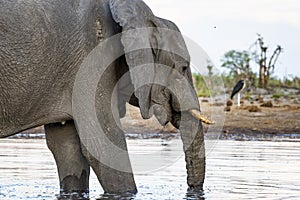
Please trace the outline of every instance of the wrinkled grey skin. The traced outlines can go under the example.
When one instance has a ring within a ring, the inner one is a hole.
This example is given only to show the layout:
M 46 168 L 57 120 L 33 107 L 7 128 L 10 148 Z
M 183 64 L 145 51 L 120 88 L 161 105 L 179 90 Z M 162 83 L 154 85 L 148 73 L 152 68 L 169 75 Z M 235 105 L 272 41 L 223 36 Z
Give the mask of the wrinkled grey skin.
M 110 168 L 102 164 L 91 155 L 81 143 L 75 127 L 72 110 L 72 91 L 76 74 L 82 61 L 94 47 L 105 39 L 123 31 L 144 27 L 156 27 L 179 31 L 172 22 L 155 17 L 147 6 L 140 0 L 84 0 L 44 1 L 22 0 L 18 1 L 0 0 L 0 137 L 6 137 L 37 126 L 45 125 L 47 144 L 55 158 L 59 174 L 61 193 L 68 193 L 73 191 L 88 192 L 89 167 L 94 170 L 105 192 L 112 193 L 136 192 L 136 185 L 132 173 L 121 172 Z M 169 52 L 157 50 L 167 43 L 175 43 L 183 54 L 189 55 L 182 38 L 167 38 L 158 32 L 152 31 L 149 36 L 149 45 L 153 48 L 129 53 L 110 65 L 101 78 L 98 85 L 97 93 L 104 94 L 96 96 L 97 117 L 104 127 L 105 133 L 116 145 L 125 150 L 127 149 L 124 135 L 114 119 L 109 105 L 113 102 L 111 94 L 119 78 L 127 71 L 135 66 L 149 62 L 153 59 L 158 64 L 154 67 L 159 71 L 159 63 L 171 67 L 167 78 L 157 72 L 157 79 L 165 78 L 170 89 L 155 84 L 136 88 L 145 79 L 145 74 L 130 74 L 129 82 L 134 93 L 130 98 L 130 104 L 140 107 L 141 113 L 144 118 L 151 117 L 151 107 L 160 122 L 165 125 L 169 120 L 175 127 L 180 128 L 186 157 L 187 181 L 191 189 L 202 189 L 205 172 L 205 162 L 202 125 L 188 114 L 189 109 L 200 109 L 194 90 L 189 89 L 192 84 L 191 72 L 189 66 L 189 61 Z M 140 35 L 129 37 L 124 34 L 120 40 L 120 44 L 117 48 L 129 49 L 135 39 L 141 37 L 146 37 Z M 126 94 L 122 96 L 122 86 L 117 99 L 120 117 L 125 115 Z M 61 125 L 63 121 L 67 121 L 66 125 Z M 182 77 L 188 80 L 186 84 Z

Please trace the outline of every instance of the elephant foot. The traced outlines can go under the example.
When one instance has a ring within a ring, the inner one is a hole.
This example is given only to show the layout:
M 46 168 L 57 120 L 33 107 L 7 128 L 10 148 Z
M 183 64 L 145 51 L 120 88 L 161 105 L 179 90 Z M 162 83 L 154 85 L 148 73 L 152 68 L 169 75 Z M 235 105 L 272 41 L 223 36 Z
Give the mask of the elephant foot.
M 101 170 L 102 170 L 102 176 L 100 181 L 105 192 L 105 194 L 119 195 L 124 196 L 129 196 L 137 193 L 137 191 L 133 176 L 133 174 L 131 173 L 122 172 L 105 166 L 103 166 Z
M 191 199 L 204 200 L 205 198 L 204 196 L 205 194 L 202 188 L 202 186 L 200 187 L 189 187 L 186 194 L 186 199 Z
M 189 186 L 187 192 L 188 190 L 188 194 L 189 192 L 193 193 L 195 192 L 198 193 L 200 192 L 201 194 L 203 191 L 203 184 L 200 184 L 196 186 Z
M 57 200 L 87 200 L 91 199 L 89 198 L 89 194 L 88 192 L 72 191 L 73 192 L 69 191 L 61 191 L 60 195 L 57 196 Z
M 135 199 L 137 191 L 136 189 L 135 191 L 129 192 L 118 194 L 114 194 L 106 193 L 100 196 L 101 197 L 96 199 L 98 200 L 105 200 L 109 199 L 112 200 L 127 199 Z
M 60 195 L 66 197 L 74 196 L 75 197 L 81 197 L 85 199 L 89 194 L 89 190 L 87 189 L 81 189 L 83 188 L 87 188 L 86 184 L 86 180 L 88 180 L 88 175 L 86 171 L 84 170 L 83 170 L 80 177 L 78 177 L 74 175 L 69 175 L 67 176 L 61 181 L 60 186 L 61 190 L 60 191 Z

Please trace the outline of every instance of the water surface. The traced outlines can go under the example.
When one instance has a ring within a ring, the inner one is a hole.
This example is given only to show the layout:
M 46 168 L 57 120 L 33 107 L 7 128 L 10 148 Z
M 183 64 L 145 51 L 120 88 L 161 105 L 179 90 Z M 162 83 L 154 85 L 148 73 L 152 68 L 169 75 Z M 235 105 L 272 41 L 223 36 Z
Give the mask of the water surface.
M 177 139 L 162 142 L 162 139 L 153 139 L 141 140 L 127 140 L 131 155 L 135 178 L 139 192 L 135 199 L 140 200 L 153 199 L 157 200 L 172 199 L 205 199 L 209 200 L 222 199 L 236 200 L 241 199 L 300 199 L 300 142 L 290 141 L 279 142 L 269 141 L 234 141 L 230 140 L 206 141 L 214 144 L 214 148 L 207 147 L 207 169 L 204 193 L 199 197 L 187 197 L 186 175 L 184 158 L 180 149 L 181 142 Z M 39 199 L 55 199 L 59 190 L 59 186 L 54 159 L 47 147 L 44 139 L 0 139 L 0 200 Z M 91 199 L 99 198 L 103 191 L 93 173 L 90 180 Z M 143 170 L 145 163 L 134 157 L 138 155 L 144 155 L 147 162 L 156 166 Z

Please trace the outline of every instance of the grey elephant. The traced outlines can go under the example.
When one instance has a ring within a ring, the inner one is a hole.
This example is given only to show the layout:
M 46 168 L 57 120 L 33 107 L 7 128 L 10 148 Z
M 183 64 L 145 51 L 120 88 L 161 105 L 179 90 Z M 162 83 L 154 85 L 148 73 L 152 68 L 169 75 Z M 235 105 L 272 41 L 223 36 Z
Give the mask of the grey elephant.
M 155 16 L 144 2 L 140 0 L 81 0 L 47 1 L 21 0 L 17 1 L 1 0 L 0 5 L 0 138 L 4 138 L 34 127 L 45 125 L 47 144 L 54 156 L 57 166 L 62 194 L 76 192 L 88 192 L 90 167 L 93 169 L 105 192 L 110 193 L 137 193 L 128 153 L 122 155 L 122 163 L 128 170 L 124 171 L 113 168 L 103 163 L 90 152 L 79 136 L 79 130 L 89 126 L 78 122 L 74 116 L 72 102 L 73 88 L 78 71 L 82 63 L 89 53 L 98 45 L 115 35 L 120 35 L 115 45 L 108 45 L 103 55 L 99 54 L 99 58 L 104 58 L 116 51 L 122 51 L 123 55 L 107 66 L 99 80 L 95 97 L 95 106 L 98 120 L 103 128 L 104 133 L 111 142 L 122 150 L 127 150 L 125 137 L 118 120 L 126 114 L 125 103 L 129 103 L 140 108 L 141 114 L 145 119 L 149 118 L 154 114 L 163 125 L 170 122 L 180 130 L 184 148 L 187 173 L 187 183 L 191 189 L 200 190 L 204 182 L 205 170 L 205 157 L 202 125 L 200 121 L 209 122 L 201 116 L 199 105 L 192 83 L 191 71 L 189 65 L 189 55 L 183 39 L 176 25 L 169 21 Z M 136 67 L 148 63 L 153 63 L 152 75 L 148 76 L 149 72 L 132 70 Z M 118 155 L 114 155 L 102 146 L 98 149 L 112 161 L 118 162 Z M 151 28 L 145 32 L 125 33 L 138 28 Z M 177 36 L 163 34 L 162 29 L 176 32 Z M 139 42 L 147 45 L 148 48 L 133 49 Z M 160 73 L 160 66 L 168 67 L 168 75 Z M 165 79 L 164 85 L 154 84 L 155 79 Z M 115 107 L 119 115 L 117 120 L 109 104 Z M 112 94 L 122 78 L 123 82 L 118 88 L 116 95 Z M 168 51 L 169 46 L 175 53 Z

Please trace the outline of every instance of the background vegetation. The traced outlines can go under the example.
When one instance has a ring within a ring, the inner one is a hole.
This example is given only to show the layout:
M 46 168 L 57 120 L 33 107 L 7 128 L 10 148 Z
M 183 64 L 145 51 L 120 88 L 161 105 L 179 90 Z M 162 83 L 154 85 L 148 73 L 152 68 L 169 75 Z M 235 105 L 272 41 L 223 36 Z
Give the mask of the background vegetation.
M 289 75 L 288 77 L 280 78 L 273 76 L 277 61 L 284 49 L 279 44 L 272 52 L 266 45 L 262 36 L 258 34 L 258 39 L 250 46 L 248 50 L 236 51 L 238 50 L 231 50 L 225 53 L 221 59 L 221 68 L 226 68 L 228 72 L 224 72 L 223 74 L 219 75 L 213 73 L 213 68 L 209 61 L 207 67 L 208 73 L 204 75 L 202 74 L 193 74 L 194 83 L 199 97 L 206 97 L 213 96 L 218 93 L 221 92 L 222 88 L 213 88 L 217 85 L 224 84 L 225 92 L 230 91 L 238 81 L 242 79 L 246 80 L 247 86 L 247 92 L 250 93 L 255 92 L 258 87 L 266 90 L 273 94 L 275 98 L 282 95 L 276 93 L 277 88 L 286 89 L 296 89 L 300 91 L 300 77 Z M 253 72 L 253 68 L 256 64 L 260 68 L 258 73 Z M 224 83 L 220 83 L 221 80 Z

